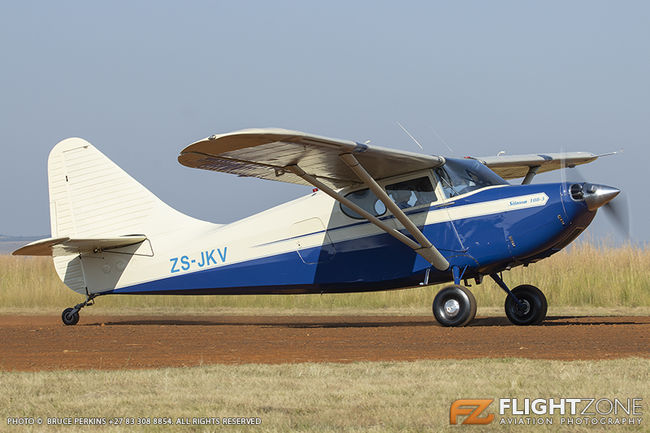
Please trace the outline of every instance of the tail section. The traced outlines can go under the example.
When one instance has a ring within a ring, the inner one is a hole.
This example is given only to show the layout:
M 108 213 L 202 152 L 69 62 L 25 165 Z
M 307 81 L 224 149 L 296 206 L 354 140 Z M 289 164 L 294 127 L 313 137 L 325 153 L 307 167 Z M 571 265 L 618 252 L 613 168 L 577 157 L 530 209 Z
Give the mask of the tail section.
M 157 247 L 166 243 L 166 234 L 181 227 L 188 232 L 216 226 L 184 215 L 168 206 L 120 168 L 88 142 L 80 138 L 69 138 L 58 143 L 51 151 L 48 161 L 48 176 L 50 201 L 51 239 L 43 241 L 51 249 L 56 270 L 62 280 L 69 288 L 80 293 L 94 293 L 109 290 L 118 286 L 129 263 L 138 262 L 138 269 L 149 266 L 147 260 L 153 259 Z M 102 247 L 89 250 L 80 248 L 77 244 L 94 245 L 106 245 L 111 242 L 120 244 L 125 237 L 147 239 L 139 243 L 110 251 Z M 51 245 L 55 241 L 59 242 L 59 248 Z M 67 244 L 77 245 L 74 249 Z

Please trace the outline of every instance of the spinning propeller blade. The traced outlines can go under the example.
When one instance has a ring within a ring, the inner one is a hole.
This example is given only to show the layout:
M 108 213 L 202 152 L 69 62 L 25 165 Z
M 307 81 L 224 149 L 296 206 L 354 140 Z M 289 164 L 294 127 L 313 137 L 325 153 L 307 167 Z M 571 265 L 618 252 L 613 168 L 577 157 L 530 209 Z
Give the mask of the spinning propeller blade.
M 630 237 L 630 225 L 629 208 L 627 198 L 622 192 L 616 199 L 609 202 L 603 207 L 605 213 L 619 233 L 627 239 Z

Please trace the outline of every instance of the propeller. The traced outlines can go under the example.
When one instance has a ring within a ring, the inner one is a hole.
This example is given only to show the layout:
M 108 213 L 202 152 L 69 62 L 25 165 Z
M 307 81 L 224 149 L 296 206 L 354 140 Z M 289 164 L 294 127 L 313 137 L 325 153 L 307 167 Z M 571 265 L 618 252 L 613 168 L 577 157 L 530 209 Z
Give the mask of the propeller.
M 619 233 L 627 239 L 630 239 L 630 228 L 629 207 L 626 193 L 621 192 L 616 198 L 603 206 L 606 215 Z

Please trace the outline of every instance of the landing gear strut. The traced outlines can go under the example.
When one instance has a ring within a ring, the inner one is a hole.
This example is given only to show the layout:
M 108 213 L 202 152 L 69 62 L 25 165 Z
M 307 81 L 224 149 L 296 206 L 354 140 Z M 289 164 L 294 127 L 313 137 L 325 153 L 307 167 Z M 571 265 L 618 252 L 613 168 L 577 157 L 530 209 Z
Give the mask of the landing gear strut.
M 78 304 L 71 308 L 66 308 L 62 313 L 62 320 L 65 325 L 69 326 L 76 325 L 79 320 L 79 312 L 83 307 L 95 304 L 94 303 L 93 300 L 98 294 L 87 294 L 84 302 Z
M 515 287 L 512 291 L 508 288 L 498 274 L 491 274 L 492 279 L 508 294 L 505 303 L 505 312 L 507 317 L 513 324 L 522 326 L 539 324 L 545 319 L 547 311 L 547 301 L 542 291 L 536 287 L 531 285 L 522 285 Z

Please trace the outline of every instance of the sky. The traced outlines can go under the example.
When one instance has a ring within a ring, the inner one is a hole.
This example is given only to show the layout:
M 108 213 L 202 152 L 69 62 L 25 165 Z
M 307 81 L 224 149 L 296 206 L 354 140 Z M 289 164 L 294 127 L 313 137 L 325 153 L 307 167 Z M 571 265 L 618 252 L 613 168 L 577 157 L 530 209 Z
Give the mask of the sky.
M 48 153 L 57 142 L 72 135 L 85 138 L 169 205 L 194 217 L 220 223 L 234 221 L 310 192 L 310 188 L 187 168 L 176 162 L 180 150 L 190 143 L 213 134 L 253 127 L 279 127 L 411 151 L 421 151 L 395 123 L 400 121 L 423 146 L 426 153 L 452 156 L 585 151 L 600 153 L 624 149 L 624 153 L 600 159 L 580 170 L 588 181 L 620 187 L 629 198 L 632 240 L 649 242 L 647 177 L 650 149 L 650 3 L 641 1 L 391 1 L 265 1 L 219 2 L 131 1 L 93 2 L 59 1 L 0 2 L 0 193 L 2 197 L 1 235 L 50 235 L 46 166 Z M 616 236 L 613 226 L 601 212 L 587 231 L 596 238 Z M 560 181 L 559 171 L 538 176 L 536 182 Z

